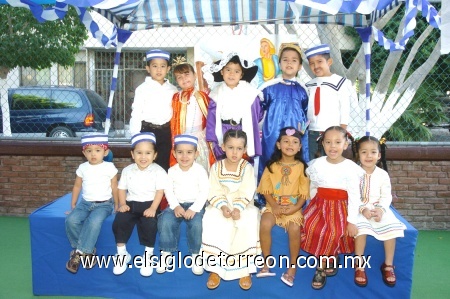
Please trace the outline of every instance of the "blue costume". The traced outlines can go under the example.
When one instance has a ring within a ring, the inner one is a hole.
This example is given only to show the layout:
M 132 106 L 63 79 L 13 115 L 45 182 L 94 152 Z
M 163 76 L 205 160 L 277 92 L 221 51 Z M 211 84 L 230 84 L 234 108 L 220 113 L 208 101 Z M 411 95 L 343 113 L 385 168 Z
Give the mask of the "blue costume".
M 270 158 L 273 152 L 280 130 L 285 127 L 291 126 L 297 128 L 301 127 L 307 122 L 308 94 L 301 84 L 295 80 L 284 80 L 280 78 L 272 80 L 261 86 L 264 99 L 261 103 L 261 107 L 266 113 L 264 120 L 262 131 L 262 156 L 259 157 L 258 178 L 261 178 L 266 163 Z M 305 162 L 309 162 L 308 137 L 308 131 L 306 130 L 301 140 L 302 144 L 303 158 Z

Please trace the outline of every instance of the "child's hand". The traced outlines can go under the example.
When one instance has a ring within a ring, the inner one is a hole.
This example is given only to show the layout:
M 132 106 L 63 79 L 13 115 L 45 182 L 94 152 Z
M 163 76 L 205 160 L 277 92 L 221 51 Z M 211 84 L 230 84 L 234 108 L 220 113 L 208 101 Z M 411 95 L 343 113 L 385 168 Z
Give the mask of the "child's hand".
M 71 210 L 63 212 L 65 213 L 63 214 L 67 215 L 71 213 L 73 209 Z
M 356 225 L 351 223 L 348 223 L 347 228 L 347 235 L 350 237 L 355 237 L 357 235 L 358 231 L 358 229 Z
M 175 217 L 179 218 L 181 217 L 185 217 L 185 211 L 181 206 L 177 206 L 174 210 Z
M 151 207 L 147 209 L 146 209 L 143 214 L 144 216 L 149 218 L 151 217 L 155 217 L 156 213 L 156 209 Z
M 272 212 L 275 217 L 280 217 L 283 213 L 283 211 L 279 204 L 273 204 L 275 205 L 271 206 Z
M 282 214 L 287 215 L 291 215 L 299 210 L 293 205 L 287 205 L 289 206 L 285 206 L 281 208 L 282 210 Z
M 193 219 L 196 213 L 197 212 L 195 212 L 190 209 L 189 209 L 185 212 L 184 217 L 186 220 L 190 220 Z
M 224 217 L 226 218 L 230 218 L 231 216 L 231 211 L 228 206 L 224 205 L 226 206 L 222 206 L 221 209 Z
M 367 208 L 365 208 L 362 213 L 362 214 L 366 219 L 370 220 L 372 217 L 372 215 L 371 210 L 370 210 Z
M 378 222 L 381 221 L 382 215 L 383 215 L 383 211 L 381 209 L 377 208 L 376 208 L 372 210 L 371 211 L 371 216 L 374 220 L 374 221 Z
M 130 210 L 130 207 L 126 204 L 121 206 L 117 209 L 118 212 L 122 212 L 122 213 L 126 212 Z
M 234 208 L 231 214 L 233 220 L 239 220 L 240 218 L 240 210 L 239 210 L 235 208 L 235 210 Z

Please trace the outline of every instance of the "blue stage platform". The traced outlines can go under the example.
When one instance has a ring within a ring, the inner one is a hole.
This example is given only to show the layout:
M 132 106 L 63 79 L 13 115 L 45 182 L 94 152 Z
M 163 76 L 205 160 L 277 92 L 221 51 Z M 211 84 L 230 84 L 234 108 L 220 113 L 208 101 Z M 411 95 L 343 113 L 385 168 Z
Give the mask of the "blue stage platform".
M 122 276 L 115 276 L 112 272 L 112 265 L 108 268 L 94 268 L 90 270 L 81 269 L 74 276 L 64 268 L 71 249 L 65 233 L 65 211 L 69 210 L 71 194 L 68 194 L 40 208 L 30 215 L 33 293 L 39 295 L 95 296 L 111 298 L 242 298 L 393 298 L 401 299 L 410 298 L 415 247 L 417 239 L 418 231 L 413 227 L 394 210 L 394 212 L 406 225 L 405 237 L 397 240 L 395 259 L 397 284 L 394 288 L 385 286 L 381 278 L 380 266 L 384 260 L 383 243 L 368 236 L 366 254 L 371 256 L 370 263 L 372 268 L 367 270 L 369 285 L 364 288 L 357 287 L 353 282 L 354 270 L 347 268 L 340 269 L 337 276 L 328 278 L 325 288 L 319 291 L 312 290 L 311 283 L 314 269 L 306 268 L 298 269 L 294 285 L 291 289 L 281 282 L 280 277 L 285 269 L 279 268 L 272 269 L 278 276 L 267 278 L 257 278 L 253 276 L 253 287 L 248 291 L 244 291 L 239 288 L 238 281 L 222 281 L 219 287 L 212 291 L 206 288 L 208 273 L 198 276 L 193 275 L 190 269 L 183 267 L 174 271 L 161 274 L 154 272 L 152 276 L 145 278 L 140 275 L 137 268 L 128 269 Z M 113 214 L 104 222 L 97 246 L 97 255 L 114 255 L 116 250 L 112 229 Z M 281 228 L 275 227 L 273 233 L 273 256 L 288 255 L 287 236 Z M 143 248 L 138 241 L 136 231 L 134 232 L 127 247 L 132 255 L 142 255 Z M 183 224 L 180 245 L 181 255 L 188 254 Z M 159 252 L 157 246 L 154 252 Z

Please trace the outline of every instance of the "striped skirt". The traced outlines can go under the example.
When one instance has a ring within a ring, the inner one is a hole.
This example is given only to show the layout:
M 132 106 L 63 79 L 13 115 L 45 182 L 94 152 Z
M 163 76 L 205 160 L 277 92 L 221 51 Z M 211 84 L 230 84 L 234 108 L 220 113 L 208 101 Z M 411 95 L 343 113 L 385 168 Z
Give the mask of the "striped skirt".
M 334 255 L 342 253 L 352 253 L 354 250 L 354 238 L 346 236 L 347 220 L 347 203 L 348 195 L 346 191 L 337 189 L 323 188 L 318 188 L 316 196 L 311 201 L 304 212 L 304 224 L 301 235 L 301 248 L 305 251 L 316 256 L 325 255 Z

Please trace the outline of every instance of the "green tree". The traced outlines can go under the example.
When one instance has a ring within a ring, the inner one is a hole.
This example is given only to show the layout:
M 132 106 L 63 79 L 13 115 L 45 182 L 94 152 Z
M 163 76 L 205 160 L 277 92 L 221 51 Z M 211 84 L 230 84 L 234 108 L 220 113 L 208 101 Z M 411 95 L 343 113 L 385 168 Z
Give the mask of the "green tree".
M 17 67 L 28 67 L 39 70 L 50 67 L 54 63 L 64 66 L 69 66 L 75 64 L 75 54 L 79 52 L 80 48 L 87 37 L 87 31 L 84 25 L 80 21 L 75 9 L 71 6 L 64 19 L 39 23 L 28 9 L 22 8 L 18 8 L 7 5 L 0 5 L 0 74 L 0 78 L 5 79 L 10 69 Z
M 75 64 L 75 55 L 80 49 L 87 37 L 87 31 L 85 27 L 81 22 L 74 8 L 70 7 L 64 19 L 39 23 L 28 9 L 12 7 L 8 5 L 0 5 L 0 92 L 3 123 L 3 136 L 11 136 L 9 113 L 9 106 L 8 108 L 5 80 L 10 70 L 16 67 L 29 67 L 33 69 L 39 70 L 51 67 L 52 64 L 57 64 L 63 66 L 70 66 Z

